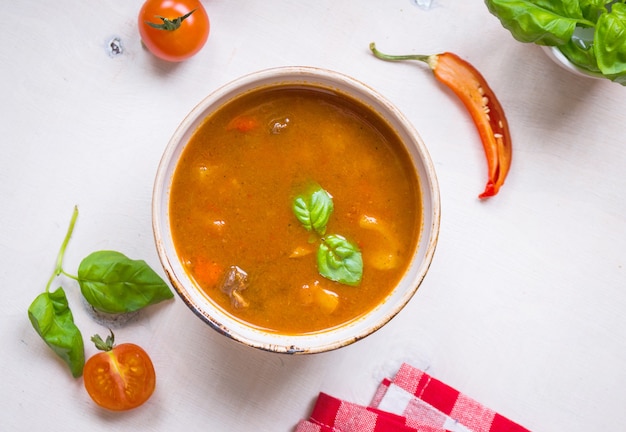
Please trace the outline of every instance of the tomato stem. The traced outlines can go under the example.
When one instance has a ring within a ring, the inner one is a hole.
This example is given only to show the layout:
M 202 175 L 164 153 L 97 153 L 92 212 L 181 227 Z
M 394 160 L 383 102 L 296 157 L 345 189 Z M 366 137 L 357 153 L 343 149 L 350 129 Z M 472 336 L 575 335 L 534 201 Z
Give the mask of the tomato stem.
M 65 251 L 73 232 L 74 228 L 78 215 L 78 207 L 75 205 L 69 226 L 67 232 L 56 259 L 55 268 L 53 273 L 47 283 L 46 288 L 46 292 L 48 292 L 54 279 L 62 273 L 65 274 L 62 267 Z M 71 277 L 71 275 L 67 275 Z
M 106 352 L 111 351 L 114 347 L 114 333 L 109 328 L 110 334 L 104 341 L 100 335 L 96 334 L 91 337 L 91 341 L 95 344 L 96 348 L 102 351 Z
M 194 13 L 196 9 L 194 9 L 186 14 L 182 16 L 176 18 L 172 20 L 159 15 L 154 16 L 162 21 L 162 23 L 153 23 L 145 20 L 145 24 L 156 29 L 168 31 L 173 31 L 177 30 L 185 19 L 186 19 Z

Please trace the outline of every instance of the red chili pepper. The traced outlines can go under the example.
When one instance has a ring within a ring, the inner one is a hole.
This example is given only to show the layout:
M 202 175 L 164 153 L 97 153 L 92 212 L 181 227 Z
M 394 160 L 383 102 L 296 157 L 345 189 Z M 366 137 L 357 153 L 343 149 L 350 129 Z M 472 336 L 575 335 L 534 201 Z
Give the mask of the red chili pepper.
M 504 182 L 510 167 L 512 156 L 511 139 L 508 124 L 503 108 L 484 78 L 471 64 L 454 54 L 449 52 L 433 55 L 386 55 L 377 50 L 374 43 L 370 43 L 370 48 L 376 57 L 388 61 L 416 60 L 426 62 L 433 72 L 436 79 L 451 89 L 459 98 L 468 110 L 479 133 L 484 149 L 488 165 L 488 180 L 484 191 L 478 197 L 485 198 L 496 195 Z

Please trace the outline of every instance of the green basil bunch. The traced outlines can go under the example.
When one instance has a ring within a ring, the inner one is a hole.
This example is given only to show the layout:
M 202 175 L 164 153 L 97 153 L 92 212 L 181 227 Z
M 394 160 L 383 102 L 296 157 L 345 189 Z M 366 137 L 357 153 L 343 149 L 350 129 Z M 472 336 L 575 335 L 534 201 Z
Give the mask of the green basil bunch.
M 626 0 L 484 0 L 491 13 L 498 18 L 503 26 L 510 31 L 514 38 L 522 42 L 533 43 L 540 45 L 555 46 L 574 64 L 583 69 L 604 75 L 605 77 L 626 86 Z M 582 33 L 589 34 L 589 37 L 579 37 Z
M 77 281 L 84 297 L 96 310 L 107 313 L 116 314 L 131 312 L 173 297 L 172 291 L 159 275 L 143 260 L 133 260 L 118 252 L 112 251 L 97 251 L 82 259 L 76 276 L 65 272 L 63 268 L 63 258 L 74 228 L 78 213 L 77 207 L 75 207 L 69 227 L 56 260 L 56 265 L 44 292 L 37 296 L 28 309 L 28 316 L 35 330 L 46 343 L 69 367 L 74 377 L 81 377 L 85 360 L 82 334 L 75 323 L 63 287 L 51 292 L 51 285 L 58 276 L 63 275 Z
M 363 265 L 362 256 L 359 248 L 344 237 L 336 234 L 325 235 L 327 226 L 334 208 L 332 197 L 329 193 L 318 185 L 314 185 L 308 193 L 296 197 L 292 206 L 293 211 L 300 223 L 309 231 L 317 233 L 321 238 L 321 242 L 318 248 L 317 255 L 318 272 L 325 278 L 341 283 L 354 286 L 360 284 L 363 272 Z

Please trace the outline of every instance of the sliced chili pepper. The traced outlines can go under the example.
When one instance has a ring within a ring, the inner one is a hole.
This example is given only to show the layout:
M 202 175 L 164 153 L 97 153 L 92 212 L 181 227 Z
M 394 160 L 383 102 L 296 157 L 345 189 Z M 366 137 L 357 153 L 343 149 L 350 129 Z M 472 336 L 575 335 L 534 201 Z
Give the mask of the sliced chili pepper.
M 504 182 L 509 171 L 512 157 L 512 149 L 510 133 L 507 120 L 503 109 L 495 94 L 479 71 L 469 63 L 456 55 L 448 52 L 432 55 L 390 55 L 384 54 L 377 50 L 374 43 L 370 43 L 370 49 L 377 58 L 389 61 L 416 60 L 425 62 L 433 72 L 436 79 L 451 89 L 463 103 L 469 112 L 478 131 L 484 148 L 488 166 L 488 180 L 484 191 L 478 197 L 485 198 L 496 195 Z

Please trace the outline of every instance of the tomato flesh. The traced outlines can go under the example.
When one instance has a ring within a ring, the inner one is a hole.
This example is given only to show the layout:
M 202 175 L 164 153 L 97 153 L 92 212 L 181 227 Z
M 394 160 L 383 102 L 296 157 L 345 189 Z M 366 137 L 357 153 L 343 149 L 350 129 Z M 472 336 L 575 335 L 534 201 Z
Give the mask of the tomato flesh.
M 134 344 L 127 343 L 115 346 L 112 350 L 98 353 L 90 358 L 85 364 L 83 373 L 85 389 L 97 405 L 110 410 L 121 411 L 136 408 L 148 400 L 154 391 L 156 383 L 156 377 L 153 364 L 147 353 L 140 347 Z
M 205 44 L 208 38 L 210 27 L 209 19 L 205 9 L 199 0 L 147 0 L 143 5 L 138 16 L 138 28 L 143 44 L 154 55 L 166 61 L 179 62 L 189 58 L 198 53 Z M 184 19 L 176 30 L 165 30 L 154 28 L 146 23 L 162 24 L 160 17 L 174 20 L 187 14 L 194 11 L 190 16 Z

